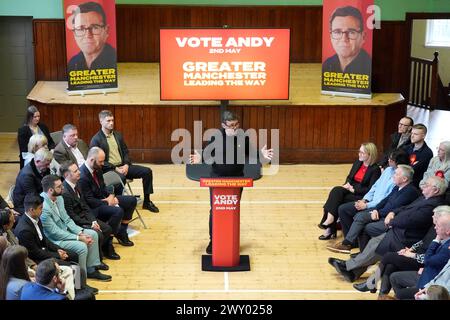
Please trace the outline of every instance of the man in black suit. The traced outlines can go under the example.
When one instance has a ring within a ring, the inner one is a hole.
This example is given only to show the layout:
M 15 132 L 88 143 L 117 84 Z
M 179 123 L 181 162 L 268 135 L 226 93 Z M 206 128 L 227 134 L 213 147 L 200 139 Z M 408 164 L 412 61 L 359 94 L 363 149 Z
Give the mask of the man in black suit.
M 129 158 L 128 149 L 120 132 L 114 131 L 114 117 L 111 111 L 107 110 L 104 110 L 99 113 L 99 117 L 101 128 L 97 134 L 93 136 L 90 143 L 90 147 L 99 147 L 104 151 L 106 156 L 103 167 L 103 171 L 106 172 L 114 170 L 120 175 L 123 182 L 127 178 L 129 179 L 142 178 L 144 197 L 143 208 L 155 213 L 160 211 L 150 199 L 150 194 L 153 194 L 153 181 L 152 170 L 149 168 L 132 164 Z
M 432 217 L 434 208 L 440 205 L 444 204 L 444 194 L 447 188 L 447 182 L 440 177 L 432 176 L 422 188 L 422 195 L 410 204 L 396 209 L 388 213 L 384 221 L 385 226 L 389 229 L 387 232 L 371 239 L 363 251 L 355 257 L 346 261 L 334 258 L 329 258 L 328 261 L 346 280 L 352 282 L 360 277 L 367 269 L 367 267 L 379 261 L 382 256 L 389 252 L 396 252 L 417 242 L 423 239 L 426 234 L 433 223 Z M 370 227 L 369 223 L 366 228 Z
M 49 166 L 53 158 L 52 153 L 48 149 L 40 148 L 35 154 L 33 160 L 20 171 L 17 177 L 13 194 L 14 209 L 22 215 L 24 212 L 24 201 L 25 195 L 30 193 L 32 194 L 39 195 L 43 191 L 41 182 L 43 177 L 50 174 Z
M 62 129 L 62 139 L 56 146 L 54 150 L 54 157 L 56 161 L 60 164 L 69 161 L 77 163 L 79 168 L 83 164 L 87 156 L 88 150 L 89 149 L 85 142 L 79 139 L 78 138 L 78 131 L 75 125 L 70 124 L 66 124 Z
M 129 240 L 127 232 L 128 225 L 132 218 L 133 213 L 136 207 L 137 202 L 135 196 L 124 196 L 120 195 L 116 196 L 107 192 L 103 177 L 102 167 L 105 160 L 105 154 L 101 148 L 94 147 L 89 150 L 86 162 L 80 167 L 81 177 L 79 184 L 80 188 L 86 202 L 94 215 L 100 220 L 107 222 L 112 227 L 112 232 L 116 237 L 121 245 L 128 246 L 134 246 L 133 242 Z
M 99 220 L 93 215 L 82 194 L 78 185 L 80 178 L 80 172 L 77 164 L 69 161 L 62 164 L 60 169 L 61 175 L 65 180 L 63 183 L 63 195 L 65 208 L 68 214 L 76 224 L 84 228 L 95 230 L 99 237 L 100 249 L 100 259 L 104 256 L 109 259 L 116 260 L 120 259 L 120 256 L 116 253 L 112 244 L 112 230 L 111 226 L 101 220 Z
M 395 150 L 402 148 L 407 148 L 411 143 L 410 136 L 411 138 L 411 129 L 414 124 L 414 120 L 410 117 L 406 116 L 401 118 L 398 124 L 398 131 L 391 135 L 391 144 L 384 154 L 382 158 L 379 162 L 379 166 L 384 168 L 388 166 L 389 155 Z
M 25 213 L 18 223 L 14 230 L 14 234 L 18 238 L 20 245 L 24 246 L 28 251 L 28 257 L 37 263 L 53 257 L 59 265 L 68 266 L 78 262 L 78 255 L 74 252 L 67 250 L 61 248 L 47 239 L 45 235 L 40 217 L 42 212 L 43 206 L 41 197 L 33 194 L 27 194 L 24 201 Z M 98 289 L 91 287 L 86 284 L 86 274 L 81 274 L 81 288 L 85 289 L 93 294 L 97 293 Z

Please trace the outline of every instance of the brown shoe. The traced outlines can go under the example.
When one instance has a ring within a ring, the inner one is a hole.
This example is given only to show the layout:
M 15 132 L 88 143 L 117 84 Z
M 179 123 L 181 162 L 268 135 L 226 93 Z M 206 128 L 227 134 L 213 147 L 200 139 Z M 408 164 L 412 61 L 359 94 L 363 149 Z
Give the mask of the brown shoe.
M 333 245 L 325 247 L 330 251 L 335 252 L 349 254 L 350 254 L 352 246 L 350 245 L 346 245 L 341 242 L 338 242 Z
M 378 300 L 398 300 L 394 297 L 390 296 L 386 294 L 380 294 L 377 299 Z

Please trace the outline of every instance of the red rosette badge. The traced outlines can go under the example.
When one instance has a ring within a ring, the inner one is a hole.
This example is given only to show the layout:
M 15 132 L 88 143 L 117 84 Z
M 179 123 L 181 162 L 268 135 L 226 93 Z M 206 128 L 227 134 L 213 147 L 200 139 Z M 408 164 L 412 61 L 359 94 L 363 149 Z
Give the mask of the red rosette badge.
M 411 156 L 409 157 L 411 166 L 414 165 L 415 161 L 416 163 L 416 158 L 417 158 L 416 154 L 412 153 L 414 154 L 409 155 Z
M 441 170 L 439 170 L 435 172 L 435 176 L 439 177 L 443 179 L 444 179 L 444 172 Z

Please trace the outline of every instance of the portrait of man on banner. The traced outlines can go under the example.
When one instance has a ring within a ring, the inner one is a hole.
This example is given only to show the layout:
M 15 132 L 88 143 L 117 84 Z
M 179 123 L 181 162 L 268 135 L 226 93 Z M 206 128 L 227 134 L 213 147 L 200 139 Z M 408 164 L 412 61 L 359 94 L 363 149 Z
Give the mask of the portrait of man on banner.
M 107 14 L 111 12 L 111 8 L 104 8 L 100 2 L 90 1 L 77 4 L 73 4 L 74 1 L 66 0 L 66 2 L 72 2 L 72 5 L 66 7 L 68 16 L 66 22 L 67 30 L 66 34 L 69 82 L 69 89 L 81 90 L 111 88 L 117 87 L 117 55 L 116 50 L 113 45 L 115 45 L 115 17 Z M 114 0 L 110 0 L 108 5 L 112 4 L 113 11 L 114 13 Z M 114 31 L 114 39 L 111 41 L 110 37 Z M 85 71 L 82 73 L 75 71 Z
M 364 28 L 365 25 L 363 16 L 360 10 L 356 6 L 347 5 L 334 8 L 328 19 L 328 35 L 324 35 L 324 44 L 327 40 L 331 45 L 334 53 L 330 56 L 325 56 L 322 66 L 322 90 L 345 92 L 359 94 L 370 94 L 371 90 L 371 79 L 372 59 L 369 53 L 365 48 L 369 31 Z

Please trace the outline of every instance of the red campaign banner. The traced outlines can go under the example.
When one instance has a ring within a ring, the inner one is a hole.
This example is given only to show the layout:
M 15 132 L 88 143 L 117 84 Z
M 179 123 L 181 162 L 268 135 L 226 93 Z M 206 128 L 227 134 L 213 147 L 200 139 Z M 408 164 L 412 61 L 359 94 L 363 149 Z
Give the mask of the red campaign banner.
M 371 98 L 372 64 L 373 22 L 373 0 L 323 0 L 323 25 L 322 48 L 322 93 L 327 94 Z
M 220 100 L 289 99 L 289 51 L 290 29 L 160 29 L 160 100 Z
M 116 28 L 115 5 L 115 0 L 64 0 L 64 9 L 66 36 L 66 45 L 68 80 L 68 91 L 70 92 L 95 90 L 99 92 L 106 91 L 115 91 L 118 85 L 117 76 Z

